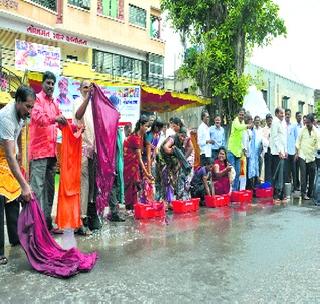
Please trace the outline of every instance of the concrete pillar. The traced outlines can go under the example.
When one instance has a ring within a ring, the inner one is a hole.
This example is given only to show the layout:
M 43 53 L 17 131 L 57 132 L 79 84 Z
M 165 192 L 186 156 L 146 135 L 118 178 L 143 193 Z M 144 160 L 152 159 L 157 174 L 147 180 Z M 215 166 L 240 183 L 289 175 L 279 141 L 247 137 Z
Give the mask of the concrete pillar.
M 63 1 L 65 0 L 57 0 L 57 19 L 56 23 L 58 24 L 62 24 L 63 22 Z

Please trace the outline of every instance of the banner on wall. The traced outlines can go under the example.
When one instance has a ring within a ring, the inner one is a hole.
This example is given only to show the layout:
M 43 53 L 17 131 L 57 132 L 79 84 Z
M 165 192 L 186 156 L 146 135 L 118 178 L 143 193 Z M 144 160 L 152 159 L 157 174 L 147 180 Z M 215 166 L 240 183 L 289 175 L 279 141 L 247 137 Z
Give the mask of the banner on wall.
M 120 114 L 120 123 L 124 124 L 127 123 L 131 123 L 133 126 L 139 118 L 140 114 L 141 91 L 139 86 L 107 86 L 105 87 L 101 86 L 103 91 L 113 104 L 118 110 Z M 75 100 L 81 96 L 79 89 L 80 85 L 80 81 L 70 78 L 61 76 L 57 77 L 56 86 L 54 91 L 55 93 L 55 97 L 60 109 L 65 117 L 68 119 L 73 119 L 73 105 Z
M 48 70 L 56 74 L 60 74 L 60 65 L 61 55 L 60 48 L 47 45 L 39 44 L 20 40 L 16 39 L 15 44 L 15 69 L 24 71 L 26 70 L 43 72 Z

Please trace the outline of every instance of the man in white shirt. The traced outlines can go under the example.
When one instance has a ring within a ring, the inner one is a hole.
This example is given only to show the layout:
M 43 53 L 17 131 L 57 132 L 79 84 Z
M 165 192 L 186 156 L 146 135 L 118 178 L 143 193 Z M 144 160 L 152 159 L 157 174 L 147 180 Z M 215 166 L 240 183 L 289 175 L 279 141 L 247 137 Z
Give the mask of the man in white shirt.
M 295 129 L 295 133 L 298 136 L 302 129 L 304 125 L 303 124 L 302 119 L 303 117 L 301 112 L 299 110 L 295 115 L 296 120 Z M 300 175 L 299 162 L 297 161 L 295 161 L 295 171 L 296 189 L 299 190 L 300 190 Z
M 203 111 L 201 114 L 201 118 L 202 122 L 199 126 L 197 132 L 197 141 L 200 148 L 200 160 L 201 166 L 206 166 L 204 165 L 211 161 L 212 151 L 211 147 L 213 142 L 210 137 L 209 117 L 209 113 L 207 111 Z
M 270 132 L 270 146 L 272 158 L 272 165 L 271 163 L 272 170 L 272 174 L 277 175 L 273 177 L 273 185 L 277 184 L 277 185 L 281 184 L 281 187 L 274 188 L 274 200 L 284 200 L 284 166 L 281 165 L 279 166 L 280 161 L 284 161 L 287 156 L 287 136 L 283 121 L 285 113 L 283 108 L 278 107 L 275 111 L 275 116 L 273 120 Z M 280 169 L 278 171 L 278 165 Z M 274 173 L 278 172 L 278 174 Z
M 210 135 L 212 142 L 213 140 L 212 149 L 212 157 L 213 161 L 217 158 L 218 154 L 218 149 L 221 147 L 225 147 L 226 143 L 225 138 L 225 131 L 223 127 L 221 125 L 221 118 L 220 116 L 216 116 L 214 119 L 214 125 L 210 127 Z
M 91 92 L 92 86 L 88 80 L 81 81 L 80 88 L 81 96 L 74 101 L 73 110 L 73 114 L 77 124 L 85 127 L 82 137 L 82 153 L 81 176 L 81 214 L 83 225 L 79 230 L 78 233 L 82 235 L 90 235 L 91 233 L 88 227 L 89 223 L 87 217 L 88 203 L 95 204 L 95 195 L 96 191 L 95 178 L 95 171 L 96 167 L 95 160 L 95 140 L 93 119 L 91 101 Z M 97 227 L 90 227 L 93 228 L 99 228 L 97 224 Z
M 272 173 L 271 169 L 272 157 L 270 147 L 270 134 L 273 118 L 271 114 L 267 114 L 266 117 L 266 125 L 262 130 L 262 138 L 263 148 L 264 168 L 264 179 L 267 183 L 272 181 Z
M 288 183 L 292 183 L 293 185 L 293 191 L 297 191 L 296 170 L 295 152 L 296 152 L 295 146 L 298 135 L 298 131 L 295 124 L 292 124 L 290 120 L 291 118 L 291 110 L 289 109 L 285 109 L 285 117 L 284 122 L 285 128 L 287 132 L 287 148 L 288 156 L 286 160 L 285 170 L 286 172 L 286 182 Z

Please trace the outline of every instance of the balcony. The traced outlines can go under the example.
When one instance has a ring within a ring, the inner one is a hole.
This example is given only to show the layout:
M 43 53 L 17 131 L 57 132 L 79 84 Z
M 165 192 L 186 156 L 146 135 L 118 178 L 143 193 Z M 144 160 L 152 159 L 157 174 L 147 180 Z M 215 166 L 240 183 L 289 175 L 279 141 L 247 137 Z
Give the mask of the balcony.
M 160 88 L 164 88 L 164 79 L 162 75 L 156 73 L 148 73 L 147 68 L 147 62 L 129 58 L 114 54 L 115 58 L 107 58 L 113 55 L 109 53 L 104 54 L 96 51 L 93 58 L 94 62 L 91 64 L 87 62 L 80 62 L 75 60 L 65 59 L 61 60 L 62 72 L 64 76 L 76 78 L 76 77 L 106 81 L 116 83 L 131 83 L 134 85 L 143 85 L 147 84 L 153 87 Z M 6 73 L 11 72 L 17 73 L 17 76 L 21 79 L 27 76 L 25 72 L 15 70 L 15 52 L 13 49 L 1 48 L 0 46 L 0 92 L 13 87 L 16 89 L 18 83 L 16 78 L 11 76 L 7 77 Z M 2 68 L 2 72 L 7 71 L 1 74 L 1 66 Z
M 56 11 L 57 9 L 57 0 L 31 0 L 31 2 L 39 4 L 39 5 L 44 7 L 53 11 Z
M 77 7 L 87 10 L 90 10 L 90 0 L 68 0 L 68 4 L 70 4 Z

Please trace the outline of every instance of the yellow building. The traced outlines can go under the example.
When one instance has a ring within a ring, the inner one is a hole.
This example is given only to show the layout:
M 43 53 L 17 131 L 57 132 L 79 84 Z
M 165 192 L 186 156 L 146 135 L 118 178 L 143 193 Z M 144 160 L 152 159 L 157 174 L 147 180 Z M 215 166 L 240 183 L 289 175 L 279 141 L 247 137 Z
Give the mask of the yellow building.
M 16 0 L 0 0 L 0 106 L 11 100 L 10 92 L 14 92 L 21 82 L 33 81 L 40 82 L 42 77 L 40 66 L 36 66 L 28 71 L 17 66 L 15 50 L 17 44 L 15 40 L 30 42 L 60 48 L 59 74 L 73 78 L 82 78 L 91 79 L 97 82 L 119 84 L 124 83 L 141 84 L 159 88 L 163 88 L 163 68 L 165 45 L 160 35 L 161 21 L 160 1 L 155 0 Z M 24 168 L 28 167 L 26 153 L 27 129 L 23 129 L 22 142 L 23 162 Z
M 60 74 L 71 77 L 94 79 L 104 82 L 146 84 L 150 86 L 163 87 L 163 60 L 165 45 L 161 37 L 161 20 L 160 1 L 155 0 L 20 0 L 0 0 L 0 26 L 1 66 L 11 71 L 22 79 L 26 71 L 15 69 L 15 40 L 18 40 L 59 47 L 61 54 Z M 28 78 L 32 80 L 41 80 L 41 73 L 28 71 Z

